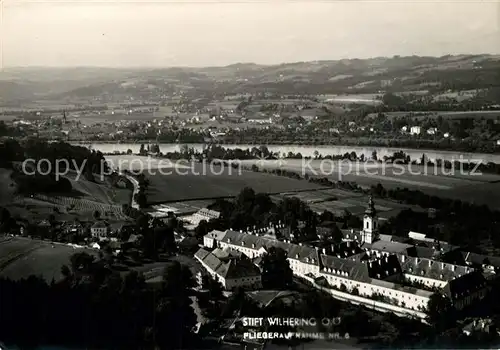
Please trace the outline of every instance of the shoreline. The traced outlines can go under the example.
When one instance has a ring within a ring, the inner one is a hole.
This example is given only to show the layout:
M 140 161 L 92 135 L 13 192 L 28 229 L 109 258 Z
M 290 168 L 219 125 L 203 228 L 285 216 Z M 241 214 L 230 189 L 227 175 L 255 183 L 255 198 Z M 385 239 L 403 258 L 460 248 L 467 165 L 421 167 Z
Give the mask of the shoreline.
M 215 145 L 223 147 L 232 146 L 247 146 L 258 147 L 262 146 L 271 147 L 298 147 L 311 148 L 315 147 L 322 148 L 347 148 L 358 149 L 369 148 L 378 149 L 383 148 L 387 149 L 417 152 L 430 152 L 453 153 L 458 153 L 459 151 L 447 148 L 446 149 L 426 148 L 418 148 L 400 147 L 388 146 L 383 144 L 369 145 L 364 145 L 344 143 L 340 144 L 332 143 L 304 143 L 300 142 L 294 143 L 271 143 L 227 142 L 179 142 L 158 142 L 155 140 L 144 140 L 114 141 L 101 140 L 96 141 L 56 140 L 54 141 L 61 141 L 76 145 L 91 145 L 95 144 L 118 145 L 130 145 L 153 144 L 173 146 L 192 145 Z M 496 155 L 500 157 L 500 150 L 497 152 L 488 152 L 464 151 L 463 154 L 492 155 Z
M 244 150 L 264 146 L 273 152 L 287 153 L 291 152 L 296 154 L 301 152 L 303 156 L 314 157 L 314 152 L 316 151 L 323 156 L 335 154 L 336 155 L 354 152 L 359 154 L 364 154 L 365 157 L 371 157 L 374 150 L 379 158 L 390 156 L 395 153 L 401 151 L 409 155 L 414 159 L 420 158 L 424 153 L 429 160 L 439 159 L 452 161 L 459 160 L 472 162 L 477 161 L 500 164 L 500 153 L 463 152 L 450 150 L 429 149 L 419 148 L 401 148 L 382 146 L 364 146 L 336 145 L 316 145 L 284 144 L 270 143 L 266 144 L 232 143 L 217 143 L 216 145 L 226 149 L 240 149 Z M 146 141 L 129 142 L 125 143 L 107 141 L 99 142 L 77 142 L 67 141 L 68 143 L 78 146 L 89 146 L 104 153 L 112 154 L 114 152 L 126 152 L 129 147 L 133 153 L 138 153 L 132 148 L 139 148 L 141 144 L 156 144 L 156 142 Z M 162 153 L 175 152 L 180 152 L 173 149 L 185 146 L 200 150 L 212 144 L 209 143 L 159 143 L 160 148 L 171 148 L 171 150 L 161 150 Z M 102 149 L 109 147 L 109 150 Z

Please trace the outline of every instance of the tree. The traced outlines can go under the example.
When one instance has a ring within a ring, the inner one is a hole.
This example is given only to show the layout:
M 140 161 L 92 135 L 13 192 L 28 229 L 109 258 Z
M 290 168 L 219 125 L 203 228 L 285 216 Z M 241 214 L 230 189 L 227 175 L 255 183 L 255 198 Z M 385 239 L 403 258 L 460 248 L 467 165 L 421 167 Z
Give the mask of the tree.
M 331 221 L 335 221 L 335 215 L 331 212 L 327 210 L 324 210 L 321 214 L 319 218 L 320 222 Z
M 430 298 L 428 303 L 427 310 L 427 321 L 432 325 L 439 328 L 445 328 L 449 326 L 452 321 L 452 317 L 451 313 L 452 309 L 452 305 L 450 299 L 444 295 L 440 293 L 434 293 Z
M 261 262 L 262 274 L 262 283 L 264 288 L 271 289 L 286 289 L 293 282 L 293 273 L 289 265 L 286 252 L 282 249 L 277 247 L 271 247 L 268 252 L 264 254 Z
M 138 193 L 137 192 L 134 198 L 137 203 L 141 209 L 147 207 L 147 198 L 145 193 L 141 188 Z
M 331 238 L 335 244 L 339 244 L 341 243 L 344 236 L 342 232 L 336 224 L 334 224 L 333 223 L 332 228 Z
M 0 232 L 6 232 L 9 230 L 10 226 L 12 220 L 10 212 L 5 208 L 0 208 Z
M 181 264 L 177 261 L 172 261 L 164 268 L 163 275 L 163 290 L 165 294 L 172 295 L 179 293 L 183 293 L 187 291 L 187 289 L 193 288 L 195 285 L 195 281 L 192 273 L 189 268 Z
M 383 95 L 382 100 L 383 104 L 389 107 L 400 107 L 404 105 L 405 103 L 404 99 L 401 97 L 397 95 L 391 93 L 387 93 Z
M 195 233 L 196 237 L 200 238 L 208 234 L 210 228 L 208 222 L 205 220 L 201 220 L 198 225 L 195 229 Z
M 211 300 L 218 300 L 222 298 L 223 298 L 223 287 L 221 283 L 210 276 L 206 275 L 204 275 L 202 279 L 202 288 L 208 290 L 208 294 Z
M 72 272 L 73 270 L 73 274 L 78 273 L 86 273 L 90 272 L 91 267 L 95 260 L 94 256 L 91 255 L 85 252 L 80 252 L 72 255 L 70 259 L 71 267 Z
M 255 199 L 255 192 L 252 188 L 248 187 L 245 187 L 239 194 L 236 200 L 237 206 L 243 209 L 248 209 L 252 206 Z
M 64 276 L 62 277 L 68 278 L 72 275 L 71 271 L 67 265 L 63 265 L 61 268 L 61 274 Z
M 122 203 L 122 213 L 128 216 L 130 214 L 130 210 L 131 208 L 129 204 L 128 203 L 124 203 L 123 205 Z
M 8 223 L 11 218 L 11 215 L 9 211 L 5 208 L 1 208 L 0 211 L 0 224 L 3 224 Z
M 101 216 L 101 215 L 100 211 L 96 210 L 93 213 L 93 217 L 95 220 L 99 220 Z
M 358 216 L 352 215 L 348 218 L 347 223 L 347 225 L 349 228 L 358 229 L 362 228 L 362 221 Z

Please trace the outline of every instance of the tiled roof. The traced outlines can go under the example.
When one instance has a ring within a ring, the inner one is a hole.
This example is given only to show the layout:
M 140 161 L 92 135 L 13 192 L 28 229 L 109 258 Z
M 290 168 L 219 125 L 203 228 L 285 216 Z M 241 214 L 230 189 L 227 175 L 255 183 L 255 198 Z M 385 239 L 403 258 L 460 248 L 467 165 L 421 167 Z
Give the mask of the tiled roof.
M 392 237 L 392 235 L 380 234 L 379 236 L 380 240 L 388 242 L 392 242 L 393 235 Z
M 202 261 L 208 268 L 220 276 L 226 279 L 242 278 L 248 276 L 250 277 L 260 275 L 260 270 L 253 262 L 248 259 L 232 259 L 227 262 L 224 262 L 212 253 L 202 248 L 201 248 L 196 252 L 195 257 Z
M 202 248 L 200 248 L 195 254 L 194 256 L 199 259 L 202 260 L 209 254 L 210 254 L 210 252 Z
M 500 257 L 483 255 L 469 252 L 461 252 L 462 255 L 465 262 L 469 264 L 477 265 L 481 265 L 486 264 L 496 267 L 500 267 Z
M 412 240 L 411 238 L 398 236 L 392 236 L 391 242 L 397 242 L 411 244 Z
M 380 241 L 376 241 L 370 245 L 370 249 L 377 250 L 385 252 L 394 253 L 405 253 L 407 249 L 412 247 L 411 245 L 403 243 L 395 242 L 391 242 L 379 240 Z
M 323 268 L 323 273 L 345 277 L 358 281 L 363 282 L 370 282 L 368 267 L 366 263 L 343 259 L 327 255 L 321 255 L 321 261 Z
M 234 249 L 228 248 L 223 249 L 219 248 L 216 249 L 212 251 L 213 256 L 214 255 L 218 258 L 222 260 L 228 259 L 231 258 L 238 258 L 240 257 L 244 254 Z
M 235 279 L 239 278 L 259 276 L 261 274 L 259 268 L 248 259 L 234 259 L 225 264 L 222 265 L 217 268 L 216 273 L 225 278 L 226 279 Z
M 209 232 L 205 237 L 211 238 L 220 241 L 225 236 L 226 232 L 217 230 L 212 230 L 214 231 Z
M 203 258 L 203 261 L 212 271 L 216 271 L 223 263 L 222 261 L 212 254 L 210 253 Z
M 417 246 L 411 246 L 406 250 L 406 254 L 409 256 L 414 257 L 431 259 L 435 256 L 436 252 L 436 250 L 432 248 Z
M 362 239 L 362 237 L 361 232 L 360 232 L 356 230 L 348 230 L 342 229 L 341 231 L 344 237 L 344 239 L 351 240 L 356 240 L 361 241 Z
M 330 248 L 330 250 L 327 249 L 327 254 L 338 257 L 339 258 L 348 258 L 354 255 L 356 255 L 363 252 L 364 251 L 357 242 L 352 242 L 348 241 L 346 242 L 341 242 L 340 244 L 334 245 Z
M 459 299 L 465 294 L 468 294 L 474 291 L 479 290 L 487 286 L 487 281 L 483 275 L 483 274 L 478 271 L 473 271 L 473 272 L 451 281 L 443 288 L 443 291 L 446 295 L 454 300 Z
M 374 286 L 378 286 L 392 289 L 420 296 L 429 298 L 433 293 L 433 292 L 416 288 L 413 287 L 403 286 L 402 285 L 387 281 L 375 279 L 372 279 L 371 282 Z
M 369 276 L 372 278 L 383 279 L 387 278 L 396 274 L 400 274 L 402 271 L 401 265 L 396 255 L 387 255 L 389 256 L 384 256 L 371 261 L 366 262 L 369 270 Z
M 398 255 L 398 258 L 401 263 L 401 266 L 404 273 L 427 278 L 430 278 L 443 281 L 450 281 L 469 273 L 472 270 L 468 267 L 460 266 L 423 258 L 417 258 L 400 255 Z
M 251 249 L 256 250 L 263 248 L 267 250 L 272 246 L 281 248 L 287 252 L 289 258 L 296 259 L 304 262 L 308 262 L 315 258 L 316 254 L 316 250 L 309 246 L 282 242 L 259 236 L 250 234 L 236 232 L 236 231 L 227 230 L 226 233 L 221 241 L 227 243 Z

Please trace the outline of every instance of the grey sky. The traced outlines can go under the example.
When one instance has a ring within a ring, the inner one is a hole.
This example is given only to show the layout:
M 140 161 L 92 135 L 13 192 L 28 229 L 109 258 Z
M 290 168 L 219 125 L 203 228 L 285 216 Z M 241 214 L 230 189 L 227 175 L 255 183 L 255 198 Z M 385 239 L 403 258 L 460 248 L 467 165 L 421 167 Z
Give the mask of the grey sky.
M 499 1 L 381 1 L 288 1 L 278 0 L 238 2 L 212 1 L 146 2 L 142 0 L 105 2 L 83 1 L 52 2 L 44 1 L 25 3 L 20 0 L 7 0 L 3 7 L 3 66 L 192 66 L 225 65 L 238 62 L 273 63 L 301 61 L 400 55 L 439 55 L 459 53 L 500 53 L 500 8 Z

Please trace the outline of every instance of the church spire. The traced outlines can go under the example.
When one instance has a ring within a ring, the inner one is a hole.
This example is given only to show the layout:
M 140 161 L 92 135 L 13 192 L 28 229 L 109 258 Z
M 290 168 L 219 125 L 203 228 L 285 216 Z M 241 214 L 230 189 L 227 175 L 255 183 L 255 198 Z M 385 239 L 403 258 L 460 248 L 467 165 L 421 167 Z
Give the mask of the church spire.
M 369 197 L 368 206 L 365 212 L 365 214 L 372 217 L 376 216 L 376 211 L 373 199 L 374 198 L 370 195 Z
M 363 222 L 362 241 L 365 243 L 371 244 L 378 239 L 378 219 L 372 195 L 369 197 L 368 206 L 364 214 Z

